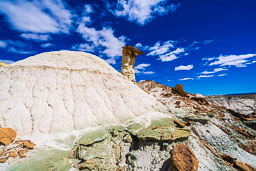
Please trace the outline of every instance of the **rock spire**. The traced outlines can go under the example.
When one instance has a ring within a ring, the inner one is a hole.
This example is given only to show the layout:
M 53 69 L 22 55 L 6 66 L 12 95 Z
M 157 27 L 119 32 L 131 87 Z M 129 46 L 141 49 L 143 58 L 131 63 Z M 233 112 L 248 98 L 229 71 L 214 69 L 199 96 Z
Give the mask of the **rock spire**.
M 126 46 L 124 47 L 123 48 L 122 55 L 122 60 L 121 73 L 125 76 L 130 80 L 134 82 L 136 82 L 135 77 L 134 66 L 136 58 L 138 55 L 142 55 L 145 53 L 132 46 Z

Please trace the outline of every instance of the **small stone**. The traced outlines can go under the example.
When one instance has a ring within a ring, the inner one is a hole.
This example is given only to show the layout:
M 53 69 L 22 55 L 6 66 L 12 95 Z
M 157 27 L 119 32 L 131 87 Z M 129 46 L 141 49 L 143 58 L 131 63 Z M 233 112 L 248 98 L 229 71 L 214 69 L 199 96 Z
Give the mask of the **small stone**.
M 191 121 L 187 121 L 185 124 L 186 126 L 190 126 L 192 124 Z
M 22 158 L 26 157 L 25 153 L 28 152 L 28 149 L 22 149 L 24 150 L 19 150 L 18 153 L 19 157 Z
M 125 155 L 133 161 L 136 161 L 137 159 L 137 157 L 135 153 L 133 152 L 129 152 Z
M 235 160 L 234 164 L 234 168 L 235 167 L 240 170 L 245 171 L 255 171 L 256 169 L 255 169 L 249 165 L 245 163 L 237 161 L 238 160 Z
M 180 144 L 176 145 L 172 152 L 171 157 L 171 163 L 175 170 L 176 169 L 178 171 L 197 171 L 198 167 L 198 163 L 199 163 L 197 159 L 191 150 L 187 145 L 183 144 Z
M 29 140 L 17 140 L 19 141 L 15 141 L 19 143 L 20 142 L 21 142 L 24 148 L 33 149 L 34 149 L 35 144 L 34 144 Z
M 16 137 L 16 131 L 14 129 L 10 128 L 0 128 L 0 143 L 4 144 L 6 146 L 10 144 Z
M 132 137 L 128 134 L 124 137 L 124 141 L 130 143 L 134 142 L 133 141 Z
M 18 156 L 17 153 L 13 152 L 9 152 L 9 157 L 16 158 Z
M 182 123 L 177 120 L 174 120 L 174 122 L 178 127 L 183 128 L 185 127 L 185 124 Z
M 91 170 L 95 167 L 96 164 L 94 159 L 89 159 L 91 160 L 86 160 L 85 162 L 80 165 L 80 167 L 85 168 Z
M 0 163 L 5 163 L 8 159 L 8 157 L 4 157 L 6 158 L 1 158 L 0 161 Z

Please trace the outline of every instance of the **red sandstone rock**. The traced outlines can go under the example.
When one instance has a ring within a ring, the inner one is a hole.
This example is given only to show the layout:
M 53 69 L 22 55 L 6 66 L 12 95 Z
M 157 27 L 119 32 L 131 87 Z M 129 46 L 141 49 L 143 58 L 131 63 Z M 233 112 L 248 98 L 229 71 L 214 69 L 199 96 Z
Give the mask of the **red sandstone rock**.
M 14 129 L 10 128 L 0 128 L 0 143 L 4 144 L 6 146 L 10 144 L 16 137 L 16 131 Z
M 240 162 L 236 160 L 234 163 L 234 167 L 235 167 L 240 170 L 245 171 L 256 171 L 256 169 L 255 169 L 249 165 L 245 163 L 241 162 Z
M 9 157 L 17 158 L 16 157 L 18 156 L 17 153 L 13 152 L 9 152 Z
M 0 163 L 5 163 L 8 159 L 8 157 L 4 157 L 6 158 L 1 158 L 0 161 Z
M 29 140 L 17 140 L 19 141 L 15 141 L 19 143 L 20 142 L 21 142 L 24 148 L 33 149 L 34 149 L 35 144 L 34 144 Z
M 172 152 L 171 163 L 174 168 L 178 171 L 196 171 L 198 168 L 198 161 L 197 159 L 191 150 L 187 145 L 183 144 L 178 144 L 173 150 Z
M 28 151 L 28 149 L 22 149 L 24 150 L 19 150 L 18 153 L 19 157 L 22 158 L 26 157 L 25 153 L 29 152 Z
M 179 127 L 184 128 L 185 126 L 186 125 L 182 123 L 177 120 L 174 120 L 174 123 Z

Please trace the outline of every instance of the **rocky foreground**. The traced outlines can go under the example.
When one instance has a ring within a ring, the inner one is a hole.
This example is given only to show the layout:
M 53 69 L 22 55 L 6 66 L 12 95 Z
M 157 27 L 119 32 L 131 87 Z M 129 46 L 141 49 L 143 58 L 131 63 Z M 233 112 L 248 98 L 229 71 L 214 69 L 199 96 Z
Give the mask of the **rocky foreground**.
M 194 171 L 199 170 L 203 171 L 210 170 L 237 170 L 252 171 L 256 170 L 256 118 L 255 113 L 245 113 L 217 104 L 200 94 L 191 94 L 184 91 L 181 84 L 173 88 L 151 81 L 133 83 L 124 77 L 103 61 L 92 55 L 83 53 L 62 51 L 42 54 L 14 64 L 0 68 L 0 80 L 6 83 L 0 85 L 0 125 L 0 140 L 1 144 L 0 165 L 1 170 L 107 170 L 122 171 L 131 170 Z

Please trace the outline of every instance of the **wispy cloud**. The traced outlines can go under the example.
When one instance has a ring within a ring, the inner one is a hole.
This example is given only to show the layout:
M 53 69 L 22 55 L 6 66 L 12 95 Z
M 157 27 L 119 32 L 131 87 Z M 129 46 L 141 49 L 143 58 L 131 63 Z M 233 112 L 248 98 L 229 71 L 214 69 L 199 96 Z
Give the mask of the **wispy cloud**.
M 115 37 L 114 32 L 111 28 L 104 27 L 102 30 L 97 30 L 94 28 L 90 28 L 86 26 L 82 23 L 83 24 L 80 24 L 77 30 L 88 43 L 89 44 L 86 44 L 78 45 L 78 50 L 94 51 L 100 48 L 100 50 L 104 49 L 104 50 L 100 52 L 108 57 L 113 58 L 121 57 L 122 53 L 122 47 L 125 46 L 125 36 Z M 76 45 L 72 47 L 76 48 Z M 114 61 L 113 59 L 113 65 L 114 63 L 115 59 Z
M 212 74 L 218 72 L 228 70 L 225 68 L 216 68 L 212 71 L 205 71 L 200 74 Z
M 125 36 L 118 36 L 120 37 L 115 36 L 114 31 L 111 27 L 106 26 L 101 29 L 97 29 L 93 27 L 89 26 L 90 25 L 92 21 L 90 15 L 90 14 L 94 13 L 94 10 L 91 5 L 85 5 L 84 7 L 84 11 L 80 22 L 76 31 L 80 34 L 85 41 L 85 42 L 78 44 L 73 45 L 72 48 L 74 50 L 78 50 L 82 51 L 93 52 L 97 51 L 101 55 L 108 57 L 109 58 L 105 60 L 110 64 L 114 64 L 116 63 L 116 59 L 120 57 L 122 54 L 122 47 L 125 46 L 125 42 L 126 38 Z
M 46 48 L 53 47 L 55 45 L 52 43 L 44 43 L 46 44 L 41 44 L 41 47 Z
M 174 48 L 173 42 L 175 41 L 170 40 L 165 42 L 161 45 L 160 41 L 156 43 L 155 44 L 154 46 L 149 48 L 150 51 L 151 49 L 151 52 L 146 55 L 149 56 L 156 56 L 161 55 L 169 51 L 170 48 Z
M 199 75 L 198 78 L 207 78 L 214 77 L 214 75 Z
M 150 51 L 147 55 L 148 56 L 159 56 L 159 58 L 157 58 L 163 62 L 167 62 L 172 61 L 178 58 L 178 56 L 176 56 L 185 52 L 184 48 L 178 48 L 174 49 L 174 45 L 175 41 L 171 40 L 169 40 L 161 44 L 161 42 L 160 41 L 156 42 L 154 46 L 150 47 L 149 46 L 145 46 L 144 49 Z
M 171 4 L 167 2 L 170 0 L 118 0 L 117 4 L 115 3 L 112 4 L 108 3 L 109 10 L 116 16 L 119 17 L 124 17 L 128 19 L 129 21 L 138 23 L 139 25 L 143 25 L 149 22 L 158 15 L 158 16 L 165 15 L 170 11 L 174 13 L 179 6 L 179 4 Z
M 219 57 L 211 58 L 206 58 L 206 60 L 211 61 L 213 61 L 208 65 L 211 66 L 215 65 L 224 66 L 231 66 L 242 67 L 246 67 L 248 62 L 250 58 L 252 58 L 256 56 L 256 54 L 247 54 L 243 55 L 229 55 L 225 56 L 221 55 Z
M 25 39 L 39 41 L 37 42 L 44 41 L 48 41 L 51 37 L 49 35 L 45 34 L 29 33 L 24 33 L 20 35 L 21 37 Z
M 218 77 L 222 77 L 228 75 L 226 74 L 219 74 Z
M 141 64 L 140 64 L 136 66 L 135 67 L 134 69 L 135 73 L 140 74 L 152 74 L 155 72 L 151 71 L 145 71 L 148 66 L 149 68 L 150 64 L 147 64 L 143 63 Z
M 187 66 L 182 65 L 181 66 L 175 67 L 175 71 L 184 70 L 189 70 L 193 69 L 193 65 L 185 65 Z
M 45 0 L 41 1 L 35 0 L 30 1 L 18 0 L 13 1 L 5 0 L 0 0 L 0 13 L 5 14 L 6 18 L 11 25 L 13 29 L 24 32 L 41 33 L 54 33 L 61 32 L 68 33 L 72 22 L 71 18 L 72 16 L 70 12 L 65 7 L 65 3 L 61 0 Z
M 190 43 L 185 40 L 179 40 L 181 41 L 175 40 L 169 40 L 162 43 L 160 41 L 156 42 L 153 46 L 144 45 L 144 46 L 140 43 L 136 43 L 138 44 L 134 45 L 142 50 L 148 51 L 150 52 L 146 55 L 149 56 L 156 56 L 160 57 L 157 59 L 160 60 L 163 62 L 169 62 L 179 58 L 182 56 L 188 56 L 190 51 L 192 51 L 199 50 L 202 45 L 204 44 L 203 41 L 199 42 L 200 41 L 194 41 Z
M 189 80 L 195 80 L 192 78 L 181 78 L 183 79 L 178 79 L 182 81 Z
M 0 48 L 5 48 L 7 46 L 7 42 L 5 41 L 0 40 Z

